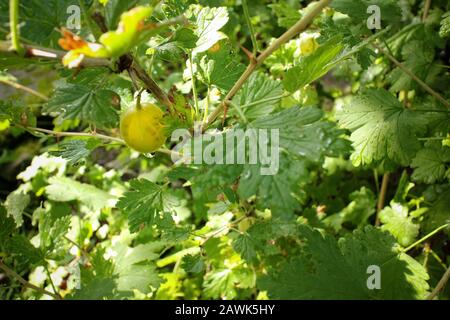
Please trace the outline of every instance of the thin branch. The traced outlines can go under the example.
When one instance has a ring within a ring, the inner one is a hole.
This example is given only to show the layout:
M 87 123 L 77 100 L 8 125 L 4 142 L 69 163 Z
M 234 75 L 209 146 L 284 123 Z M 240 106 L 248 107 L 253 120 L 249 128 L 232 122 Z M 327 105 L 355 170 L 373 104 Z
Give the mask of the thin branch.
M 243 216 L 234 221 L 230 222 L 227 224 L 221 227 L 216 230 L 214 230 L 210 233 L 208 234 L 202 239 L 201 246 L 203 246 L 207 241 L 221 233 L 227 229 L 229 230 L 239 223 L 240 222 L 248 218 L 247 216 Z
M 192 55 L 193 54 L 189 53 L 189 68 L 191 79 L 192 91 L 194 102 L 194 104 L 196 116 L 197 117 L 199 113 L 199 108 L 197 92 L 196 83 L 196 79 L 195 75 L 193 71 L 193 62 Z
M 49 279 L 49 281 L 53 291 L 54 292 L 59 296 L 60 296 L 57 290 L 52 278 L 51 279 L 51 274 L 47 266 L 44 267 L 44 268 L 46 272 Z
M 15 52 L 21 56 L 23 55 L 24 51 L 23 47 L 22 47 L 20 42 L 19 27 L 19 0 L 10 0 L 9 5 L 10 30 L 11 37 L 12 41 L 12 48 Z
M 442 230 L 448 227 L 450 224 L 446 224 L 439 227 L 434 230 L 417 241 L 401 251 L 406 252 L 410 250 L 416 246 Z
M 443 104 L 447 107 L 449 107 L 450 109 L 450 103 L 447 101 L 439 94 L 435 91 L 423 81 L 419 78 L 401 63 L 392 55 L 384 50 L 379 46 L 375 44 L 373 44 L 375 48 L 376 48 L 382 53 L 392 62 L 400 69 L 408 75 L 414 80 L 426 91 L 433 96 Z
M 60 132 L 41 128 L 31 127 L 27 127 L 18 125 L 14 125 L 26 130 L 44 133 L 58 137 L 64 136 L 73 137 L 89 137 L 118 142 L 118 143 L 126 145 L 126 143 L 123 139 L 109 136 L 97 133 L 75 132 Z M 157 152 L 171 156 L 176 156 L 178 157 L 182 155 L 177 152 L 168 149 L 162 148 L 157 150 Z
M 83 137 L 87 137 L 98 138 L 100 139 L 114 141 L 125 145 L 125 141 L 119 138 L 109 136 L 97 133 L 75 132 L 61 132 L 45 129 L 33 127 L 23 126 L 16 125 L 16 126 L 26 130 L 44 133 L 58 137 L 64 136 L 68 136 L 77 137 L 75 136 Z
M 202 120 L 204 123 L 207 119 L 207 115 L 208 117 L 210 103 L 211 87 L 209 84 L 207 87 L 207 92 L 205 101 L 205 105 L 204 109 L 203 120 Z
M 322 9 L 329 5 L 332 0 L 321 0 L 310 10 L 308 14 L 303 17 L 293 26 L 277 39 L 268 47 L 255 59 L 251 61 L 247 68 L 225 97 L 223 101 L 209 117 L 207 121 L 203 125 L 202 129 L 203 131 L 217 119 L 224 109 L 228 101 L 232 99 L 234 96 L 248 79 L 255 69 L 263 63 L 265 59 L 278 49 L 285 43 L 304 30 L 308 27 L 315 17 L 321 13 Z
M 253 55 L 256 56 L 256 55 L 259 50 L 258 46 L 254 29 L 252 23 L 251 24 L 250 13 L 249 15 L 247 0 L 242 0 L 242 4 L 243 10 L 247 25 L 248 25 L 250 33 L 252 43 L 253 47 Z
M 385 199 L 388 185 L 389 177 L 389 173 L 386 173 L 383 175 L 381 188 L 380 193 L 378 198 L 377 207 L 377 212 L 375 224 L 377 226 L 380 226 L 379 213 L 384 207 Z
M 240 107 L 243 109 L 247 108 L 264 103 L 275 101 L 277 101 L 284 98 L 288 97 L 293 94 L 291 93 L 287 93 L 289 94 L 284 94 L 266 98 L 258 100 L 245 104 L 241 105 Z
M 42 288 L 36 286 L 32 284 L 27 281 L 14 271 L 7 266 L 0 260 L 0 267 L 7 275 L 16 279 L 24 286 L 32 289 L 36 291 L 49 296 L 52 297 L 57 300 L 61 300 L 62 299 L 60 295 L 50 292 Z
M 20 90 L 24 91 L 37 97 L 45 101 L 48 101 L 48 97 L 36 91 L 31 88 L 24 86 L 16 82 L 12 81 L 4 80 L 5 79 L 0 79 L 0 83 L 2 83 L 6 85 L 8 85 L 17 89 Z
M 231 101 L 228 103 L 237 111 L 238 115 L 241 119 L 244 122 L 242 123 L 248 124 L 248 120 L 245 115 L 242 109 L 242 107 L 235 104 Z
M 25 50 L 24 56 L 27 58 L 38 58 L 50 60 L 58 60 L 59 63 L 61 63 L 61 59 L 64 57 L 67 52 L 64 51 L 51 49 L 38 46 L 24 44 L 23 47 Z M 111 68 L 112 65 L 110 61 L 106 59 L 96 58 L 84 58 L 80 65 L 83 67 L 107 67 Z M 11 42 L 9 41 L 0 41 L 0 52 L 8 52 L 12 55 L 17 55 L 17 53 L 10 52 Z
M 186 25 L 189 23 L 188 19 L 183 15 L 179 15 L 179 16 L 169 19 L 159 23 L 150 23 L 146 25 L 144 25 L 143 30 L 149 30 L 153 32 L 155 32 L 155 30 L 160 30 L 177 24 Z M 144 36 L 149 36 L 144 33 Z M 150 35 L 152 34 L 151 32 Z
M 446 271 L 443 276 L 438 283 L 434 290 L 428 295 L 426 299 L 429 300 L 433 300 L 437 295 L 444 287 L 448 281 L 450 277 L 450 266 Z
M 83 256 L 86 258 L 88 258 L 89 255 L 88 254 L 81 246 L 74 241 L 69 238 L 70 237 L 64 236 L 65 239 L 72 244 L 78 248 Z
M 431 5 L 431 0 L 425 0 L 423 16 L 422 17 L 422 21 L 425 21 L 428 15 L 429 10 Z
M 180 153 L 179 152 L 164 148 L 161 148 L 156 151 L 156 152 L 160 153 L 165 154 L 172 157 L 179 157 L 177 158 L 184 156 Z
M 334 65 L 335 65 L 347 59 L 348 59 L 363 48 L 376 39 L 378 39 L 386 33 L 390 31 L 391 30 L 391 26 L 387 26 L 384 30 L 378 32 L 363 40 L 357 45 L 352 48 L 347 52 L 345 53 L 336 60 L 332 62 L 330 63 Z
M 377 169 L 374 169 L 373 172 L 374 176 L 374 180 L 377 192 L 378 195 L 380 191 L 379 181 L 378 178 L 378 174 Z
M 442 260 L 435 252 L 435 251 L 430 248 L 429 247 L 429 251 L 433 257 L 444 270 L 444 272 L 447 268 L 447 267 Z
M 132 73 L 130 69 L 127 69 L 127 72 L 131 80 L 134 91 L 132 92 L 136 92 L 139 91 L 139 87 L 137 81 L 136 75 L 133 73 Z

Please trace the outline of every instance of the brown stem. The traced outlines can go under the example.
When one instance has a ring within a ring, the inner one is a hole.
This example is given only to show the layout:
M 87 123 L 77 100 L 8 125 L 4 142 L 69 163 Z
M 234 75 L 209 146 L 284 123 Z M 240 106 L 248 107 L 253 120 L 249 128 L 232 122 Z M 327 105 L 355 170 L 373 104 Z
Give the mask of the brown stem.
M 96 11 L 91 16 L 94 21 L 98 26 L 102 33 L 106 33 L 108 30 L 105 20 L 103 16 L 100 12 Z
M 157 100 L 165 106 L 171 111 L 172 103 L 169 99 L 167 95 L 149 75 L 145 71 L 134 58 L 132 64 L 129 69 L 131 74 L 140 79 L 144 84 L 147 90 L 154 95 Z
M 443 276 L 438 283 L 434 290 L 427 296 L 427 300 L 431 300 L 435 298 L 437 295 L 444 287 L 448 281 L 450 277 L 450 266 L 446 271 Z
M 375 224 L 377 226 L 381 225 L 380 224 L 379 213 L 384 207 L 385 199 L 388 185 L 389 177 L 389 173 L 385 173 L 383 176 L 381 188 L 377 204 L 377 212 Z
M 439 94 L 430 87 L 407 68 L 394 57 L 391 54 L 384 50 L 379 46 L 375 44 L 373 44 L 379 51 L 385 55 L 392 62 L 399 68 L 408 75 L 414 80 L 426 91 L 433 96 L 443 104 L 447 107 L 449 107 L 450 109 L 450 103 L 447 101 Z
M 26 287 L 30 288 L 41 293 L 52 297 L 57 300 L 62 300 L 62 297 L 58 294 L 50 292 L 42 288 L 36 286 L 30 283 L 23 278 L 13 270 L 11 269 L 7 266 L 0 260 L 0 269 L 2 269 L 7 275 L 16 279 L 23 285 Z
M 224 100 L 208 118 L 206 122 L 203 125 L 202 130 L 204 130 L 215 121 L 225 108 L 227 101 L 231 100 L 234 96 L 248 79 L 255 69 L 262 64 L 264 60 L 285 43 L 304 30 L 308 27 L 315 17 L 321 13 L 322 9 L 329 5 L 332 0 L 321 0 L 316 4 L 314 8 L 310 10 L 308 14 L 303 17 L 293 26 L 277 39 L 259 55 L 256 59 L 251 61 L 247 68 L 225 97 Z
M 429 10 L 431 5 L 431 0 L 426 0 L 424 6 L 424 10 L 422 18 L 422 21 L 425 21 L 428 15 Z

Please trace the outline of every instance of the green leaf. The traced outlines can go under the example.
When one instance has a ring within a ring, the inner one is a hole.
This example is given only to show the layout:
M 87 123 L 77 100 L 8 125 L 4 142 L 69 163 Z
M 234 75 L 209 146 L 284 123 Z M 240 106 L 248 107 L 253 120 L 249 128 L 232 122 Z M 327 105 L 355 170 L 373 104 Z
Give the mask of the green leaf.
M 450 179 L 450 172 L 449 168 L 450 160 L 450 148 L 442 145 L 439 141 L 430 141 L 426 143 L 425 148 L 418 151 L 411 163 L 411 167 L 415 168 L 412 177 L 415 181 L 423 182 L 428 184 L 432 184 L 436 182 L 441 181 L 444 179 Z
M 46 194 L 50 200 L 62 202 L 75 201 L 79 201 L 93 210 L 99 210 L 103 208 L 111 206 L 111 201 L 114 197 L 90 184 L 81 183 L 72 179 L 65 177 L 51 177 L 49 180 L 49 184 L 45 189 Z
M 195 34 L 199 37 L 196 43 L 196 47 L 193 52 L 194 54 L 206 51 L 207 50 L 220 40 L 226 37 L 224 34 L 218 31 L 228 22 L 228 10 L 224 7 L 216 7 L 212 8 L 208 7 L 202 7 L 199 5 L 191 5 L 186 15 L 189 20 L 192 21 L 195 27 Z
M 380 9 L 380 17 L 382 21 L 387 22 L 391 22 L 395 23 L 401 21 L 402 13 L 398 1 L 394 0 L 335 0 L 329 5 L 333 8 L 340 12 L 348 15 L 357 22 L 361 22 L 366 23 L 367 18 L 371 15 L 367 12 L 367 8 L 372 5 L 377 5 Z
M 97 89 L 104 84 L 106 78 L 109 77 L 108 80 L 114 77 L 110 74 L 110 70 L 105 67 L 90 67 L 88 68 L 84 68 L 80 70 L 76 70 L 64 69 L 60 70 L 60 75 L 64 78 L 67 83 L 81 85 L 79 86 L 84 86 L 89 87 L 95 89 Z
M 161 283 L 161 279 L 159 278 L 155 269 L 155 265 L 153 261 L 159 257 L 159 253 L 163 248 L 164 243 L 156 242 L 130 247 L 122 241 L 118 241 L 108 249 L 107 253 L 111 258 L 105 259 L 105 249 L 99 248 L 90 255 L 90 267 L 83 266 L 80 271 L 81 275 L 81 288 L 77 290 L 71 299 L 96 300 L 107 298 L 115 299 L 133 297 L 133 290 L 138 290 L 143 294 L 149 293 Z
M 20 227 L 23 223 L 23 219 L 22 215 L 24 211 L 28 205 L 30 201 L 30 196 L 22 191 L 20 190 L 16 190 L 8 195 L 4 204 L 7 212 L 7 216 L 12 217 L 15 222 L 17 227 Z
M 439 187 L 437 191 L 436 198 L 432 200 L 432 204 L 426 214 L 426 217 L 423 228 L 423 232 L 429 233 L 441 226 L 450 223 L 450 189 L 448 184 L 443 186 L 443 188 Z M 431 199 L 427 199 L 428 197 L 425 198 L 431 203 Z
M 390 207 L 385 207 L 379 214 L 379 218 L 383 225 L 380 229 L 389 231 L 397 240 L 399 244 L 405 247 L 413 243 L 417 237 L 419 233 L 420 225 L 413 222 L 413 218 L 409 216 L 408 210 L 407 206 L 404 206 L 398 203 L 392 202 L 391 203 Z
M 343 48 L 342 41 L 339 37 L 336 37 L 323 44 L 313 53 L 300 59 L 299 63 L 295 66 L 286 71 L 283 82 L 284 88 L 290 92 L 294 92 L 326 74 L 335 64 L 335 59 L 341 52 Z
M 181 15 L 184 14 L 189 7 L 192 2 L 191 0 L 165 0 L 161 5 L 162 10 L 164 13 L 168 18 L 173 18 Z
M 44 112 L 59 114 L 59 121 L 68 120 L 79 119 L 102 128 L 112 128 L 117 127 L 119 119 L 118 112 L 114 109 L 113 104 L 116 94 L 112 91 L 102 89 L 98 90 L 80 85 L 74 84 L 65 84 L 57 89 L 54 95 L 44 107 Z
M 50 151 L 49 153 L 54 156 L 59 156 L 67 160 L 69 164 L 75 165 L 86 160 L 86 159 L 94 149 L 101 145 L 100 141 L 96 139 L 87 139 L 83 140 L 77 139 L 75 140 L 66 140 L 60 143 L 57 150 Z
M 437 38 L 435 29 L 428 26 L 423 23 L 414 23 L 406 26 L 399 31 L 395 34 L 390 37 L 387 41 L 388 46 L 391 52 L 396 56 L 400 55 L 402 51 L 404 46 L 411 42 L 418 41 L 416 40 L 422 41 L 426 39 L 431 42 L 436 42 Z
M 194 49 L 198 40 L 198 36 L 194 33 L 194 31 L 188 28 L 184 27 L 183 27 L 176 30 L 171 41 L 172 42 L 176 44 L 179 48 L 186 49 Z
M 298 8 L 294 7 L 290 4 L 283 2 L 279 2 L 281 3 L 271 4 L 268 5 L 273 11 L 277 17 L 278 21 L 278 25 L 285 28 L 289 28 L 297 22 L 301 18 L 301 14 Z
M 254 241 L 248 233 L 243 233 L 238 235 L 238 237 L 234 240 L 233 245 L 234 250 L 240 254 L 242 258 L 250 262 L 254 261 L 256 257 L 256 253 Z
M 238 192 L 241 197 L 246 199 L 257 194 L 259 208 L 270 208 L 275 215 L 287 217 L 292 214 L 294 210 L 300 208 L 299 195 L 300 184 L 308 182 L 308 162 L 321 162 L 326 155 L 335 156 L 346 150 L 346 143 L 339 136 L 343 133 L 334 127 L 332 123 L 321 121 L 322 113 L 318 108 L 304 108 L 294 107 L 278 113 L 259 118 L 250 123 L 249 127 L 253 129 L 272 129 L 279 130 L 280 157 L 278 166 L 279 170 L 275 172 L 276 161 L 272 154 L 271 163 L 274 175 L 262 175 L 262 161 L 258 164 L 246 164 L 241 176 Z
M 25 120 L 26 125 L 36 126 L 36 117 L 27 105 L 18 101 L 0 101 L 0 120 L 8 120 L 14 123 L 23 125 Z
M 171 38 L 164 39 L 156 46 L 147 49 L 146 54 L 150 55 L 154 55 L 158 58 L 162 60 L 168 61 L 175 62 L 179 61 L 180 57 L 185 55 L 189 49 L 195 48 L 198 38 L 194 32 L 194 31 L 185 27 L 183 27 L 176 30 Z
M 288 247 L 283 247 L 283 243 L 288 239 L 298 239 L 297 224 L 295 219 L 278 219 L 273 217 L 270 219 L 259 221 L 251 226 L 247 231 L 248 236 L 251 241 L 247 241 L 248 249 L 249 254 L 253 251 L 258 255 L 259 260 L 268 266 L 272 265 L 272 262 L 278 263 L 279 261 L 280 255 L 285 255 L 288 248 L 290 254 L 298 251 L 299 247 L 297 246 L 293 246 L 291 242 L 286 242 Z M 254 259 L 252 260 L 247 260 L 246 263 L 254 263 L 258 260 Z
M 142 24 L 145 19 L 151 16 L 154 9 L 150 7 L 140 6 L 125 12 L 121 15 L 119 25 L 117 30 L 105 33 L 100 37 L 99 42 L 104 45 L 109 57 L 119 57 L 125 54 L 141 41 L 141 37 L 145 34 L 142 28 Z
M 55 211 L 47 211 L 42 209 L 40 216 L 39 227 L 40 242 L 40 246 L 43 250 L 49 254 L 54 250 L 59 250 L 63 243 L 64 237 L 67 233 L 70 227 L 71 219 L 69 215 L 58 217 L 55 215 Z
M 239 106 L 242 110 L 247 119 L 251 120 L 269 114 L 279 105 L 283 91 L 280 82 L 272 79 L 264 74 L 259 72 L 252 74 L 249 79 L 243 86 L 233 100 L 233 103 Z M 229 111 L 233 111 L 232 107 Z
M 194 202 L 193 205 L 193 210 L 197 217 L 206 217 L 208 209 L 208 204 L 212 203 L 217 201 L 217 196 L 225 191 L 224 190 L 234 183 L 242 172 L 243 165 L 206 165 L 196 168 L 194 172 L 189 173 L 189 175 L 195 173 L 195 176 L 187 179 L 191 181 L 192 187 L 191 185 Z
M 411 110 L 404 108 L 396 98 L 388 92 L 382 89 L 369 89 L 352 99 L 351 104 L 344 106 L 343 110 L 338 112 L 337 117 L 340 124 L 345 128 L 350 129 L 352 133 L 350 138 L 353 144 L 355 150 L 350 158 L 356 166 L 361 165 L 375 164 L 385 160 L 389 160 L 404 165 L 408 165 L 415 154 L 420 149 L 420 144 L 417 137 L 424 129 L 424 123 L 420 117 Z
M 356 300 L 365 299 L 424 299 L 429 288 L 427 281 L 428 277 L 426 270 L 416 261 L 406 254 L 402 252 L 392 237 L 388 234 L 369 226 L 362 230 L 357 230 L 338 241 L 328 235 L 324 235 L 303 225 L 300 229 L 300 236 L 303 241 L 302 253 L 287 260 L 280 268 L 270 270 L 267 276 L 261 278 L 258 283 L 261 290 L 267 290 L 270 298 L 277 299 L 336 299 L 343 300 L 352 299 Z M 379 266 L 381 273 L 381 289 L 368 289 L 367 283 L 370 275 L 367 271 L 369 266 Z
M 238 62 L 237 56 L 231 53 L 231 46 L 222 43 L 218 52 L 208 52 L 203 56 L 198 64 L 199 70 L 199 79 L 209 86 L 213 85 L 223 90 L 228 91 L 230 90 L 245 70 L 245 66 Z
M 441 20 L 439 33 L 440 37 L 445 38 L 449 37 L 450 35 L 450 11 L 448 12 L 447 12 L 442 16 L 442 20 Z
M 43 253 L 37 248 L 33 246 L 28 238 L 21 234 L 17 234 L 8 240 L 6 244 L 6 249 L 8 253 L 16 257 L 21 263 L 34 266 L 45 262 Z
M 204 294 L 208 297 L 214 298 L 225 297 L 231 299 L 236 296 L 235 288 L 236 278 L 234 273 L 232 269 L 221 269 L 208 274 L 205 278 L 203 286 L 204 286 Z
M 410 190 L 414 187 L 414 183 L 409 182 L 409 178 L 406 170 L 404 170 L 397 184 L 397 189 L 395 193 L 394 197 L 392 201 L 398 203 L 407 203 L 407 197 Z
M 324 219 L 324 223 L 333 227 L 336 231 L 340 231 L 344 223 L 351 223 L 352 226 L 357 227 L 362 227 L 368 224 L 368 220 L 375 212 L 376 200 L 375 196 L 371 190 L 365 187 L 361 187 L 361 189 L 353 192 L 348 196 L 351 201 L 346 207 L 339 212 L 335 214 L 331 215 Z
M 284 75 L 285 70 L 286 70 L 293 66 L 298 59 L 298 49 L 299 51 L 298 41 L 294 40 L 290 40 L 290 41 L 284 44 L 278 49 L 264 60 L 264 64 L 268 66 L 272 75 L 276 77 Z
M 0 247 L 1 249 L 6 242 L 8 238 L 14 231 L 16 227 L 15 221 L 10 217 L 7 216 L 7 214 L 6 210 L 3 205 L 0 204 Z
M 304 161 L 285 156 L 281 156 L 279 166 L 279 171 L 273 175 L 261 175 L 261 166 L 257 164 L 255 165 L 246 165 L 240 179 L 238 191 L 239 196 L 243 199 L 248 199 L 256 194 L 257 198 L 257 207 L 263 210 L 267 208 L 271 209 L 272 213 L 278 217 L 282 217 L 286 218 L 291 216 L 296 209 L 300 209 L 300 203 L 298 197 L 298 191 L 300 188 L 300 181 L 308 181 L 308 172 Z
M 19 11 L 20 15 L 19 19 L 21 24 L 20 32 L 20 36 L 32 42 L 33 43 L 56 49 L 60 49 L 58 42 L 60 35 L 58 30 L 62 27 L 66 27 L 68 19 L 71 15 L 67 13 L 68 8 L 73 5 L 79 6 L 79 0 L 49 0 L 44 2 L 39 0 L 29 0 L 27 1 L 21 1 Z M 3 0 L 0 6 L 0 20 L 2 24 L 10 21 L 7 14 L 8 10 L 8 2 Z M 84 17 L 81 15 L 81 23 L 84 24 Z
M 155 222 L 161 234 L 161 239 L 167 242 L 172 242 L 177 243 L 181 242 L 185 240 L 189 237 L 190 233 L 190 228 L 186 226 L 181 227 L 176 224 L 170 212 L 165 212 L 158 216 L 158 218 Z M 180 204 L 177 198 L 172 197 L 169 192 L 165 195 L 164 199 L 166 206 L 166 210 L 175 213 L 177 212 L 177 208 Z
M 117 292 L 117 275 L 114 274 L 114 266 L 112 261 L 104 259 L 105 250 L 101 249 L 96 249 L 90 256 L 90 265 L 86 266 L 82 265 L 80 268 L 80 287 L 75 290 L 69 298 L 77 300 L 98 300 L 108 298 L 114 298 Z
M 279 129 L 279 134 L 280 146 L 291 154 L 315 162 L 320 161 L 325 155 L 334 156 L 343 153 L 348 149 L 347 144 L 344 140 L 339 138 L 343 132 L 335 127 L 333 123 L 324 121 L 318 121 L 322 118 L 323 112 L 317 108 L 311 107 L 297 108 L 299 107 L 293 107 L 277 113 L 256 119 L 250 125 L 251 128 L 265 129 Z
M 432 43 L 425 42 L 421 41 L 412 41 L 405 44 L 402 48 L 402 55 L 405 60 L 403 63 L 404 67 L 411 71 L 415 75 L 429 84 L 441 69 L 434 65 L 433 62 L 435 53 Z M 420 88 L 419 84 L 415 81 L 401 69 L 397 67 L 387 76 L 388 81 L 393 84 L 389 91 L 396 92 L 403 90 L 416 90 Z
M 158 252 L 163 248 L 164 244 L 160 243 L 152 243 L 141 245 L 131 248 L 124 244 L 119 242 L 111 248 L 115 253 L 112 258 L 114 265 L 114 270 L 113 274 L 117 276 L 117 288 L 119 292 L 131 292 L 136 289 L 143 293 L 151 293 L 151 287 L 156 288 L 160 285 L 161 280 L 158 276 L 155 265 L 153 261 L 159 258 Z
M 189 254 L 182 257 L 182 267 L 186 272 L 197 273 L 202 273 L 205 268 L 205 263 L 203 259 L 200 255 L 193 255 Z
M 166 203 L 164 193 L 164 188 L 146 179 L 137 179 L 130 181 L 130 185 L 131 191 L 127 191 L 117 204 L 117 207 L 123 211 L 127 215 L 129 226 L 131 232 L 136 232 L 143 226 L 151 226 L 157 224 L 161 218 L 160 214 L 165 208 Z

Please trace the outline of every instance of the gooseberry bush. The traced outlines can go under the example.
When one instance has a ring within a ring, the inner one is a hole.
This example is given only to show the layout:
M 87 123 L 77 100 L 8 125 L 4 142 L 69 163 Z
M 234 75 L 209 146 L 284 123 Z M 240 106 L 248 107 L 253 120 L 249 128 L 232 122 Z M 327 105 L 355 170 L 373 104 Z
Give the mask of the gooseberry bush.
M 445 0 L 337 0 L 303 1 L 281 0 L 26 0 L 0 0 L 0 299 L 449 299 L 450 253 L 450 90 L 450 3 Z M 275 146 L 266 158 L 251 140 L 254 132 Z M 231 132 L 245 132 L 235 136 L 240 149 L 227 149 L 222 138 Z M 191 161 L 190 148 L 199 142 L 206 157 Z

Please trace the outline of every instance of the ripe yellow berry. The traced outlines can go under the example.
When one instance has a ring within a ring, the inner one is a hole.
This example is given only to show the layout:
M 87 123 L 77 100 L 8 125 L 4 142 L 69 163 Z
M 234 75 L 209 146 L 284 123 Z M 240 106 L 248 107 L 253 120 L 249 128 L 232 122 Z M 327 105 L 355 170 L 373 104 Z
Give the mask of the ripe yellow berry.
M 162 120 L 164 114 L 162 110 L 153 104 L 146 103 L 142 103 L 140 108 L 133 106 L 121 116 L 120 127 L 121 134 L 127 145 L 138 152 L 145 153 L 153 152 L 159 149 L 165 142 L 167 138 L 164 133 L 164 125 Z

